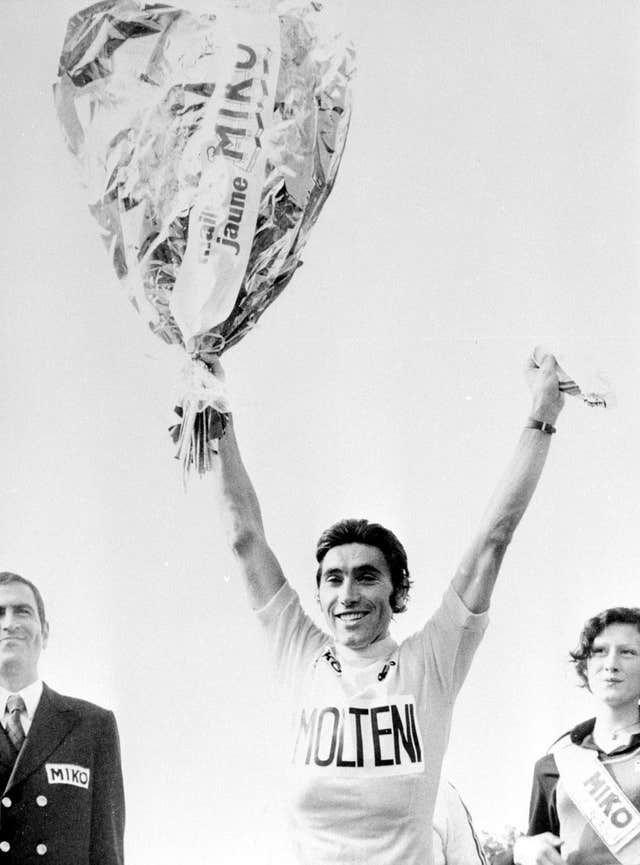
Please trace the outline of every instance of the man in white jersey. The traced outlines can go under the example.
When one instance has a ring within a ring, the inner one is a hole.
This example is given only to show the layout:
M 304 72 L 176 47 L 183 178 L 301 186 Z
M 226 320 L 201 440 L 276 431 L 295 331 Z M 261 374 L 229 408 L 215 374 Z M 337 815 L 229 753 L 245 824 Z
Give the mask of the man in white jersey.
M 535 489 L 545 463 L 555 423 L 563 404 L 554 356 L 546 356 L 539 367 L 532 358 L 526 367 L 533 405 L 513 457 L 439 607 L 421 631 L 398 645 L 387 632 L 394 612 L 404 610 L 410 583 L 405 550 L 391 531 L 365 520 L 344 520 L 327 530 L 318 542 L 318 599 L 329 633 L 322 632 L 303 611 L 265 537 L 258 500 L 242 462 L 231 422 L 219 445 L 218 498 L 253 608 L 266 631 L 291 710 L 291 761 L 288 772 L 289 805 L 297 862 L 313 865 L 433 865 L 432 819 L 442 760 L 448 742 L 453 704 L 486 626 L 490 597 L 505 551 Z

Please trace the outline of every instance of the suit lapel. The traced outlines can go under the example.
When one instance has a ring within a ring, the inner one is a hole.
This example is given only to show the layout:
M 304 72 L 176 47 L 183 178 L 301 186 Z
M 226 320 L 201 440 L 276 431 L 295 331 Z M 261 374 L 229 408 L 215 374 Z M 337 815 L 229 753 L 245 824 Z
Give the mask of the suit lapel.
M 15 751 L 4 729 L 0 724 L 0 766 L 11 768 L 15 761 Z
M 37 770 L 77 723 L 79 719 L 76 712 L 69 708 L 64 698 L 53 691 L 45 684 L 27 737 L 16 761 L 6 787 L 7 791 Z

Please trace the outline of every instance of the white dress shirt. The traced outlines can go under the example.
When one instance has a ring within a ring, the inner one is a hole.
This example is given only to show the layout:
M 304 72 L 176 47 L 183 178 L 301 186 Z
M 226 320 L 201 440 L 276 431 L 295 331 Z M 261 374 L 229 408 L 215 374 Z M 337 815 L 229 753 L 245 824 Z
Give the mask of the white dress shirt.
M 0 685 L 0 699 L 1 721 L 2 725 L 6 730 L 7 718 L 6 703 L 10 695 L 20 695 L 25 703 L 26 711 L 20 712 L 20 718 L 22 726 L 26 736 L 29 732 L 33 718 L 41 697 L 43 689 L 43 681 L 39 679 L 19 691 L 9 691 Z

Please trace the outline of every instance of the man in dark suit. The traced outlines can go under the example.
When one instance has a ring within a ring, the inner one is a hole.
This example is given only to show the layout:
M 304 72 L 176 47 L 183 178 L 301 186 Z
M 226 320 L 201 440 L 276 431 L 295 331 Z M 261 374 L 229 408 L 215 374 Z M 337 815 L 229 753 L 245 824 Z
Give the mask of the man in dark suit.
M 42 863 L 49 865 L 123 865 L 124 797 L 117 727 L 113 713 L 88 702 L 60 695 L 49 688 L 38 676 L 38 663 L 41 651 L 46 647 L 49 629 L 40 592 L 31 582 L 11 572 L 0 572 L 0 791 L 0 864 L 27 865 Z

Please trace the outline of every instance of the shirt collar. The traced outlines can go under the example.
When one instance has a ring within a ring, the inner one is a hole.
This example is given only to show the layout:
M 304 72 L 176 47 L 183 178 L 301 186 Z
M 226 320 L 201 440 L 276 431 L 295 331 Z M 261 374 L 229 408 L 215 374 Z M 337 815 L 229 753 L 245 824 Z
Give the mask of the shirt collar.
M 41 679 L 37 679 L 36 681 L 18 691 L 9 691 L 0 685 L 0 708 L 2 716 L 6 710 L 6 701 L 11 694 L 19 694 L 23 698 L 26 708 L 26 712 L 29 720 L 32 720 L 42 694 L 43 688 L 43 683 Z
M 387 657 L 393 653 L 397 646 L 396 642 L 391 636 L 387 635 L 386 637 L 371 644 L 361 649 L 354 650 L 344 646 L 338 645 L 335 648 L 335 653 L 340 661 L 354 667 L 364 667 L 376 661 Z
M 603 753 L 594 742 L 593 737 L 593 733 L 596 718 L 592 718 L 579 724 L 570 731 L 570 738 L 573 743 Z M 631 737 L 627 745 L 615 749 L 614 751 L 608 752 L 608 755 L 612 754 L 616 755 L 626 753 L 637 749 L 640 744 L 640 733 L 634 733 Z

